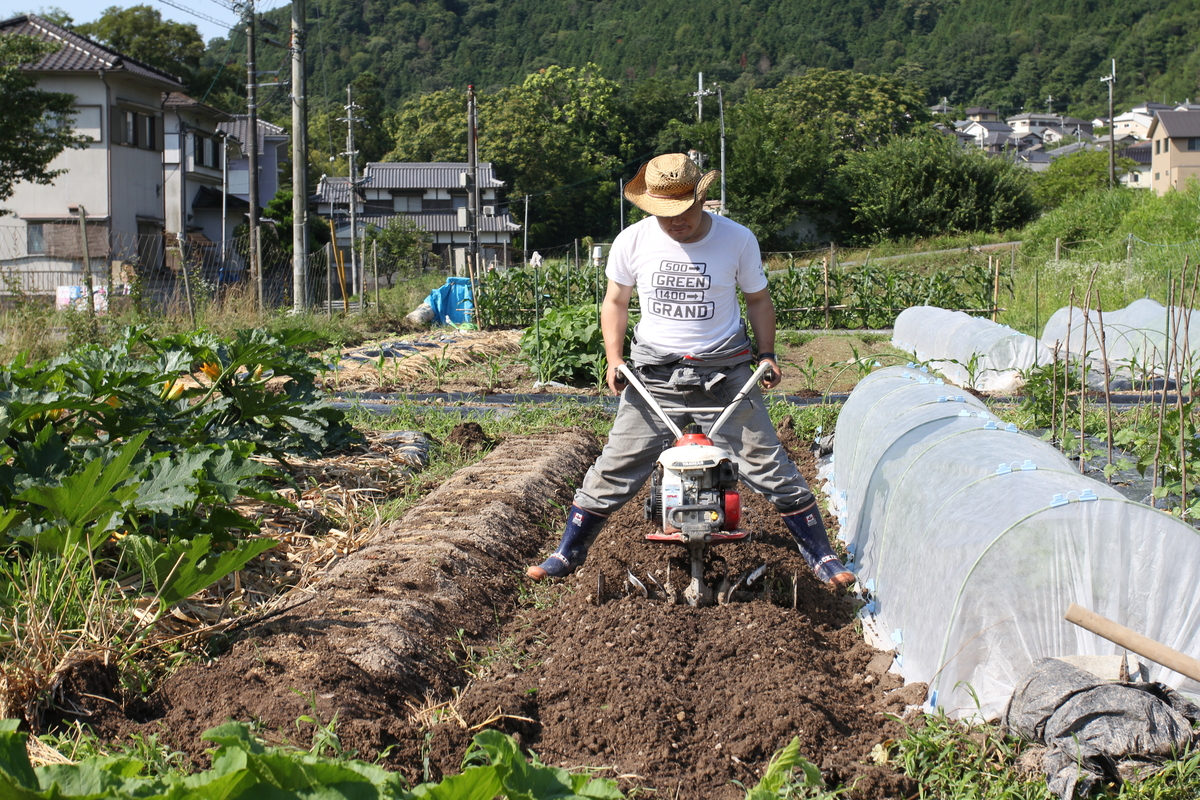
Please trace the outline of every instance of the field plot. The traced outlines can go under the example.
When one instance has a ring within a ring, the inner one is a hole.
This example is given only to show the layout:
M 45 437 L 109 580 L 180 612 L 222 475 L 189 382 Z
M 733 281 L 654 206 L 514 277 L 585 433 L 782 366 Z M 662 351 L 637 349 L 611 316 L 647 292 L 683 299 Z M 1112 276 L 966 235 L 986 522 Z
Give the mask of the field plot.
M 267 742 L 304 744 L 335 733 L 337 749 L 398 770 L 414 783 L 458 770 L 471 736 L 487 726 L 514 734 L 548 764 L 590 767 L 631 787 L 655 788 L 665 796 L 740 797 L 757 782 L 773 753 L 798 736 L 802 753 L 835 783 L 858 783 L 857 798 L 909 797 L 916 784 L 887 767 L 869 766 L 872 748 L 902 731 L 892 716 L 923 697 L 923 686 L 904 688 L 855 631 L 851 606 L 813 579 L 769 505 L 752 501 L 746 517 L 761 537 L 751 544 L 724 547 L 729 572 L 766 562 L 769 597 L 760 591 L 720 608 L 694 609 L 623 593 L 625 568 L 663 578 L 671 549 L 641 540 L 646 528 L 636 499 L 613 518 L 583 571 L 557 586 L 530 586 L 520 573 L 558 534 L 562 505 L 594 456 L 599 443 L 589 433 L 567 432 L 509 438 L 481 462 L 458 472 L 399 521 L 389 524 L 368 545 L 333 565 L 328 574 L 288 606 L 235 637 L 231 649 L 211 663 L 186 666 L 145 701 L 122 705 L 101 673 L 80 673 L 71 685 L 72 697 L 102 734 L 154 734 L 204 764 L 200 732 L 231 718 L 249 721 Z M 606 596 L 595 596 L 599 573 L 606 576 Z

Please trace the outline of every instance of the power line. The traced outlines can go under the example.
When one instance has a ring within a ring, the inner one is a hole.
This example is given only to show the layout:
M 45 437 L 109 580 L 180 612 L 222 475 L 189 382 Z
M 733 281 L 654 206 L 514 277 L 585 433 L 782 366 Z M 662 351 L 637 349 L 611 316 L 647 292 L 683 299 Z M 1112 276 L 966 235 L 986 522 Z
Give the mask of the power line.
M 173 0 L 158 0 L 158 1 L 203 20 L 222 27 L 226 29 L 232 29 L 236 25 L 206 15 Z

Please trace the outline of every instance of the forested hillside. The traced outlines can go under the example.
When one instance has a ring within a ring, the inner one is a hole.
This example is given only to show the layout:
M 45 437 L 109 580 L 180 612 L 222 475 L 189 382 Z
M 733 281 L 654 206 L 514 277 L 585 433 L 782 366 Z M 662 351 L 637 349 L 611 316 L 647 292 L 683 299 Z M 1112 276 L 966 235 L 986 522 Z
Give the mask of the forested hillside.
M 385 102 L 470 83 L 490 93 L 544 67 L 598 65 L 606 78 L 623 82 L 655 77 L 694 81 L 699 70 L 736 100 L 751 87 L 773 86 L 786 77 L 813 67 L 893 75 L 913 83 L 931 103 L 945 96 L 952 105 L 988 104 L 1006 113 L 1045 109 L 1047 96 L 1053 96 L 1055 109 L 1090 115 L 1102 111 L 1108 95 L 1099 78 L 1108 73 L 1110 57 L 1118 59 L 1117 101 L 1179 100 L 1200 95 L 1200 5 L 1191 0 L 1028 0 L 1007 3 L 990 0 L 557 0 L 417 0 L 395 3 L 376 0 L 310 0 L 310 66 L 315 78 L 312 94 L 338 90 L 367 70 L 377 75 Z M 225 57 L 227 42 L 212 40 L 209 56 Z M 285 21 L 286 7 L 273 13 Z

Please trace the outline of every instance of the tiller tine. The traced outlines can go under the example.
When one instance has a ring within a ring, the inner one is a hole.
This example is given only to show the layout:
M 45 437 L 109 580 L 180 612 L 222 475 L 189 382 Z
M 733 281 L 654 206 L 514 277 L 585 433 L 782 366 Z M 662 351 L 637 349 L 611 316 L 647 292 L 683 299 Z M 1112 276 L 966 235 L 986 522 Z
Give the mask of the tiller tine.
M 689 544 L 691 580 L 683 595 L 689 605 L 695 607 L 703 607 L 711 604 L 713 599 L 713 592 L 704 582 L 704 543 Z
M 631 593 L 630 585 L 631 586 L 641 593 L 644 598 L 649 598 L 649 592 L 645 584 L 634 575 L 631 570 L 627 570 L 627 576 L 626 589 L 627 593 Z

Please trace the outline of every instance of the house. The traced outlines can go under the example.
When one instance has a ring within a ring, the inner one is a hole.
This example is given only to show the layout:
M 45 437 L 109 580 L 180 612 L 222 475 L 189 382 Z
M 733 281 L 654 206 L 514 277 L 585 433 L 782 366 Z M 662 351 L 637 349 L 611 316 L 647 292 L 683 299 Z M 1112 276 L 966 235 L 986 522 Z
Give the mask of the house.
M 1122 185 L 1132 188 L 1150 188 L 1151 184 L 1152 154 L 1152 144 L 1149 140 L 1126 146 L 1123 150 L 1117 150 L 1117 155 L 1132 160 L 1136 165 L 1119 177 Z
M 1028 112 L 1009 117 L 1006 121 L 1015 132 L 1022 133 L 1032 132 L 1040 134 L 1051 128 L 1068 132 L 1067 135 L 1092 135 L 1094 128 L 1094 122 L 1059 114 L 1047 114 L 1032 112 Z
M 1055 125 L 1043 128 L 1041 134 L 1043 141 L 1048 145 L 1053 145 L 1061 142 L 1067 139 L 1071 139 L 1075 141 L 1094 142 L 1095 140 L 1089 132 L 1085 132 L 1078 127 L 1062 127 Z
M 14 212 L 18 229 L 13 237 L 18 245 L 0 253 L 2 266 L 21 272 L 24 291 L 53 292 L 58 285 L 81 285 L 83 274 L 83 246 L 78 213 L 83 208 L 87 218 L 87 250 L 93 273 L 102 284 L 109 268 L 124 270 L 125 263 L 137 263 L 150 270 L 163 264 L 163 235 L 167 225 L 163 162 L 164 136 L 164 95 L 184 91 L 178 78 L 130 58 L 30 13 L 0 23 L 0 35 L 23 34 L 62 45 L 58 51 L 27 67 L 42 89 L 75 95 L 74 128 L 88 139 L 84 148 L 64 150 L 49 166 L 64 171 L 49 185 L 20 182 L 4 205 Z
M 1189 178 L 1200 176 L 1200 111 L 1159 111 L 1149 128 L 1148 137 L 1152 142 L 1153 151 L 1151 157 L 1152 187 L 1160 196 L 1170 189 L 1183 189 Z
M 962 131 L 974 138 L 976 146 L 990 154 L 996 154 L 1004 151 L 1008 138 L 1013 134 L 1013 129 L 1004 122 L 994 121 L 970 121 Z
M 1147 102 L 1134 107 L 1130 111 L 1118 115 L 1113 118 L 1114 133 L 1118 136 L 1128 133 L 1132 133 L 1140 139 L 1147 139 L 1149 129 L 1158 113 L 1175 109 L 1171 104 Z
M 251 136 L 250 119 L 248 115 L 232 115 L 228 121 L 220 122 L 217 127 L 220 132 L 240 144 L 236 151 L 231 150 L 228 166 L 228 193 L 249 203 L 249 142 L 257 142 L 260 211 L 274 198 L 279 189 L 279 176 L 281 168 L 289 162 L 287 145 L 289 140 L 288 132 L 282 127 L 257 118 L 257 135 Z
M 462 178 L 469 166 L 464 162 L 420 163 L 394 162 L 372 162 L 367 164 L 355 197 L 360 235 L 367 224 L 383 227 L 392 218 L 403 214 L 431 235 L 433 252 L 448 263 L 469 245 L 469 230 L 459 222 L 458 209 L 467 207 L 467 194 Z M 498 205 L 497 193 L 505 184 L 495 178 L 492 163 L 482 161 L 477 167 L 481 206 L 478 216 L 479 240 L 483 262 L 495 265 L 506 265 L 509 260 L 513 233 L 522 229 L 513 220 L 506 207 Z M 349 246 L 349 205 L 351 197 L 349 178 L 323 176 L 313 197 L 319 215 L 335 220 L 339 246 Z
M 189 251 L 206 263 L 220 260 L 231 252 L 224 245 L 237 221 L 241 220 L 249 205 L 239 198 L 226 195 L 227 151 L 238 153 L 237 144 L 218 128 L 219 124 L 233 119 L 230 115 L 178 92 L 164 94 L 163 102 L 165 127 L 163 159 L 167 235 L 186 234 Z M 168 249 L 168 265 L 173 266 L 172 258 L 175 251 Z
M 942 102 L 929 107 L 930 114 L 934 116 L 952 116 L 955 112 L 955 108 L 946 104 L 946 99 L 943 98 Z
M 967 121 L 980 122 L 995 122 L 999 121 L 999 116 L 998 112 L 992 109 L 984 107 L 973 107 L 966 109 L 965 113 Z

